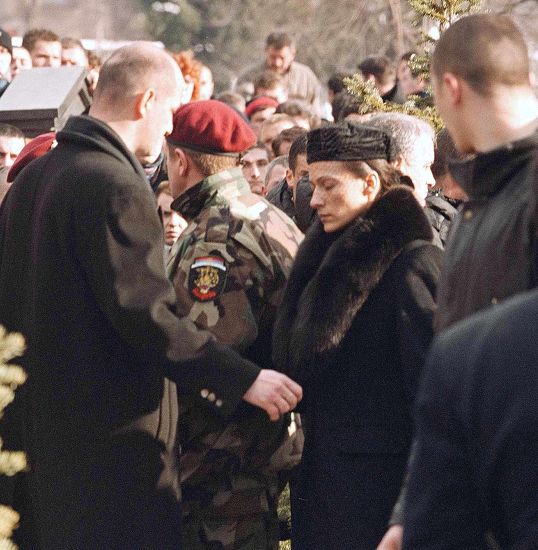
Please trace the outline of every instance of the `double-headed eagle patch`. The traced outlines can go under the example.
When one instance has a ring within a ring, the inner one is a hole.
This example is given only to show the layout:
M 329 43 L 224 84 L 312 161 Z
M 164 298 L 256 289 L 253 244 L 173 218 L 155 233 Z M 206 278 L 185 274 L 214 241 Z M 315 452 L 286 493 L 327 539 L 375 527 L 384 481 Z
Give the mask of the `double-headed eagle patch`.
M 213 300 L 220 295 L 225 285 L 227 273 L 227 268 L 225 260 L 221 256 L 211 255 L 213 256 L 196 257 L 191 265 L 189 273 L 189 290 L 192 297 L 196 300 L 202 302 Z

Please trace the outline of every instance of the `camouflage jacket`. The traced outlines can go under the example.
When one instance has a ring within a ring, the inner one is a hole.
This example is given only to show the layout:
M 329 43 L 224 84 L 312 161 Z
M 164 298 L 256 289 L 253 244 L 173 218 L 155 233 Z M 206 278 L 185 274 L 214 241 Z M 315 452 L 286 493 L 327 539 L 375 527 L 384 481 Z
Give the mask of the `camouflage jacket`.
M 179 316 L 187 316 L 198 325 L 212 331 L 220 342 L 231 346 L 263 367 L 271 367 L 270 350 L 273 324 L 302 234 L 287 216 L 260 196 L 252 194 L 239 169 L 232 169 L 208 177 L 175 200 L 171 206 L 190 222 L 172 249 L 166 269 L 176 291 Z M 280 445 L 287 430 L 286 422 L 272 423 L 264 412 L 246 404 L 241 405 L 231 419 L 226 420 L 182 397 L 180 408 L 180 438 L 182 449 L 181 468 L 185 499 L 190 497 L 185 485 L 201 487 L 210 493 L 215 494 L 233 486 L 244 473 L 249 477 L 262 471 L 274 450 Z M 207 394 L 206 399 L 215 400 L 215 395 Z

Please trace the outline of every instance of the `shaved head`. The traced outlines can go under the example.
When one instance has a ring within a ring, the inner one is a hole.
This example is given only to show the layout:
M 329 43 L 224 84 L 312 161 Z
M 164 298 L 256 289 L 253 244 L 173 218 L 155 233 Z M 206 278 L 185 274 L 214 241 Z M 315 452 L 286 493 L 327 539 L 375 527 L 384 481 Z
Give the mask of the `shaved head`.
M 115 105 L 122 103 L 127 99 L 143 92 L 150 87 L 167 94 L 181 93 L 181 89 L 184 84 L 183 78 L 177 66 L 169 55 L 163 50 L 147 42 L 137 42 L 115 51 L 104 64 L 100 72 L 99 80 L 94 95 L 94 100 L 98 103 L 103 101 Z
M 528 52 L 524 38 L 510 17 L 488 14 L 478 14 L 462 18 L 450 26 L 437 42 L 432 58 L 432 72 L 439 81 L 443 74 L 448 72 L 460 76 L 478 93 L 487 97 L 496 85 L 530 87 L 529 75 L 530 71 Z
M 104 122 L 116 131 L 142 164 L 150 164 L 157 159 L 162 149 L 164 137 L 173 130 L 173 114 L 181 104 L 184 81 L 177 64 L 166 52 L 147 42 L 137 42 L 115 51 L 102 67 L 89 114 Z

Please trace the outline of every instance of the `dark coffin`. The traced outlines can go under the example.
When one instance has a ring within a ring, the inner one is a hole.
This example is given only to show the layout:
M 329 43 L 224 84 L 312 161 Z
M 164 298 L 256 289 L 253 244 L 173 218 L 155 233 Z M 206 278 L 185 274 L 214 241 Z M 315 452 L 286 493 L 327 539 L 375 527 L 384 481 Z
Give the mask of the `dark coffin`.
M 35 68 L 23 71 L 14 79 L 0 99 L 0 122 L 10 124 L 17 127 L 28 137 L 33 137 L 46 132 L 60 130 L 65 124 L 69 116 L 81 114 L 90 106 L 91 102 L 85 79 L 87 69 L 77 66 L 54 68 Z

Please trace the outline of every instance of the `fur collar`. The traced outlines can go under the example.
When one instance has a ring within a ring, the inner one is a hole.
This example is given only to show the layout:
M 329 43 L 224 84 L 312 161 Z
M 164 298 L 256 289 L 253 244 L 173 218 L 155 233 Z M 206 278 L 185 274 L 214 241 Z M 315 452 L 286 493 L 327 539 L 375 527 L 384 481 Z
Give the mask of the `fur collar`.
M 311 227 L 299 249 L 291 274 L 274 330 L 274 361 L 277 368 L 292 375 L 316 355 L 324 355 L 338 346 L 350 327 L 354 318 L 393 261 L 408 244 L 416 240 L 432 240 L 432 231 L 426 216 L 408 187 L 396 186 L 390 190 L 370 208 L 364 217 L 360 217 L 342 231 L 333 233 L 325 233 L 319 220 Z

